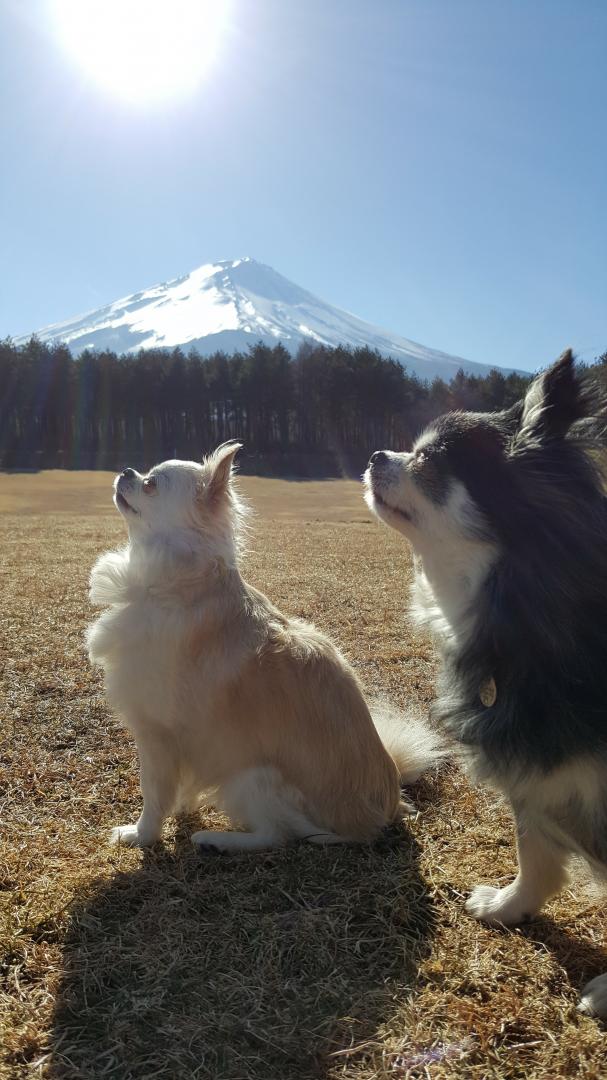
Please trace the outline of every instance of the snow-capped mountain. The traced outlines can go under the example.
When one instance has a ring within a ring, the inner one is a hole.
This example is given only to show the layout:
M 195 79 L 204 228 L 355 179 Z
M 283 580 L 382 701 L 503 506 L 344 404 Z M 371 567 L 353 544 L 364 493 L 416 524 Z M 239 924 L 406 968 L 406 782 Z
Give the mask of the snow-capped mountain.
M 181 277 L 134 294 L 79 317 L 43 328 L 36 335 L 42 342 L 65 342 L 75 355 L 87 348 L 133 353 L 141 348 L 182 346 L 186 350 L 194 347 L 204 356 L 221 349 L 227 352 L 245 348 L 259 340 L 272 344 L 281 341 L 292 354 L 305 339 L 328 345 L 368 346 L 401 361 L 406 368 L 426 380 L 438 376 L 448 379 L 461 367 L 477 374 L 484 374 L 490 369 L 421 345 L 368 323 L 345 311 L 332 306 L 288 280 L 268 266 L 248 258 L 206 264 Z M 18 344 L 28 339 L 24 337 L 16 340 Z

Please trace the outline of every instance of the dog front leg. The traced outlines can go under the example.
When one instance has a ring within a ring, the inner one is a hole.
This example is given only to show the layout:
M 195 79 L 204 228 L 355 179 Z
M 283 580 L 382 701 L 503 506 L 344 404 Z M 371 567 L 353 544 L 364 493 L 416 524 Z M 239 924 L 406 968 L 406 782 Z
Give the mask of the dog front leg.
M 466 904 L 467 911 L 478 919 L 491 923 L 511 925 L 525 921 L 540 911 L 545 902 L 561 890 L 568 877 L 566 868 L 567 852 L 551 844 L 539 830 L 531 826 L 523 828 L 519 824 L 517 840 L 519 871 L 515 880 L 509 885 L 500 889 L 488 886 L 479 886 L 474 889 Z
M 140 779 L 143 798 L 143 811 L 136 823 L 117 827 L 112 830 L 111 842 L 131 846 L 147 847 L 157 842 L 161 837 L 164 820 L 174 809 L 177 796 L 179 780 L 179 767 L 176 749 L 167 738 L 154 735 L 146 734 L 145 738 L 137 738 L 140 763 Z

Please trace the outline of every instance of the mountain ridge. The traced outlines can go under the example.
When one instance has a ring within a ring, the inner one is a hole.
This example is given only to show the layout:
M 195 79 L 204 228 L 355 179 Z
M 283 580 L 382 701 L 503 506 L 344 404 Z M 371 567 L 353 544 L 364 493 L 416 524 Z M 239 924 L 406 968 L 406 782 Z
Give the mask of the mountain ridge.
M 44 327 L 34 335 L 45 343 L 65 343 L 76 356 L 85 349 L 110 350 L 123 353 L 136 353 L 142 348 L 174 348 L 195 349 L 203 356 L 222 350 L 230 353 L 261 340 L 275 346 L 279 341 L 293 354 L 305 340 L 329 346 L 369 347 L 398 360 L 421 379 L 452 378 L 461 367 L 471 374 L 485 375 L 495 366 L 475 363 L 423 345 L 360 319 L 349 312 L 329 304 L 284 277 L 272 268 L 249 257 L 203 264 L 189 273 L 132 294 L 73 318 Z M 33 335 L 24 335 L 15 339 L 17 345 L 26 342 Z

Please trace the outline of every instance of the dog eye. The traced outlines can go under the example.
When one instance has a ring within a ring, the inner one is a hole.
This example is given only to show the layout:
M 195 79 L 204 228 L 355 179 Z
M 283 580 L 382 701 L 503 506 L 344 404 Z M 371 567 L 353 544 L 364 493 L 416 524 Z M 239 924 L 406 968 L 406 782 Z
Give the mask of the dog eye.
M 157 486 L 157 479 L 153 477 L 149 477 L 144 480 L 142 485 L 143 489 L 146 494 L 151 494 L 156 492 Z

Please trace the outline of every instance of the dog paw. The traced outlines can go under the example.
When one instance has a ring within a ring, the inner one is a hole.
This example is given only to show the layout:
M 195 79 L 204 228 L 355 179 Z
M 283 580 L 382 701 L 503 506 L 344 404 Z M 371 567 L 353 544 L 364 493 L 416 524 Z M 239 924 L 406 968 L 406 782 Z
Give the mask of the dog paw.
M 194 841 L 194 845 L 199 855 L 211 857 L 220 856 L 224 854 L 223 850 L 215 844 L 208 842 L 204 842 Z
M 400 821 L 409 816 L 417 816 L 418 810 L 414 803 L 404 796 L 401 796 L 395 817 L 395 821 Z
M 583 988 L 581 999 L 578 1007 L 580 1011 L 606 1019 L 607 1019 L 607 973 L 593 979 Z
M 221 853 L 231 853 L 255 852 L 284 845 L 277 841 L 275 834 L 257 832 L 259 833 L 230 831 L 202 830 L 191 835 L 191 842 L 202 852 L 210 853 L 214 852 Z
M 201 830 L 191 835 L 191 841 L 201 854 L 222 854 L 227 848 L 229 851 L 229 843 L 224 847 L 222 841 L 225 834 L 211 830 Z
M 467 911 L 477 919 L 490 923 L 508 926 L 523 922 L 530 918 L 529 914 L 524 911 L 519 898 L 510 886 L 500 889 L 488 886 L 478 886 L 472 892 L 465 905 Z
M 153 838 L 148 838 L 142 835 L 138 828 L 138 824 L 129 824 L 113 828 L 110 835 L 110 843 L 114 845 L 119 844 L 123 846 L 134 847 L 143 847 L 150 846 L 155 842 Z

